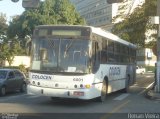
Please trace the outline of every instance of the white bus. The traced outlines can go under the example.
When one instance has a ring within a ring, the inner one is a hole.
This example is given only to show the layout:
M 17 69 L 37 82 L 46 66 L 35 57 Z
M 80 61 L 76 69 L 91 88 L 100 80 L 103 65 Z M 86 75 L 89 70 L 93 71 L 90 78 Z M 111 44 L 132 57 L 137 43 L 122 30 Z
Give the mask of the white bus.
M 52 99 L 57 98 L 71 98 L 82 99 L 86 100 L 95 98 L 100 101 L 104 101 L 106 97 L 106 94 L 120 90 L 128 91 L 129 86 L 134 83 L 136 76 L 136 46 L 128 42 L 121 39 L 115 35 L 101 29 L 89 26 L 79 26 L 73 25 L 69 26 L 65 25 L 57 26 L 52 26 L 42 25 L 36 27 L 34 33 L 32 41 L 32 49 L 31 68 L 29 74 L 29 78 L 28 93 L 37 95 L 50 96 Z

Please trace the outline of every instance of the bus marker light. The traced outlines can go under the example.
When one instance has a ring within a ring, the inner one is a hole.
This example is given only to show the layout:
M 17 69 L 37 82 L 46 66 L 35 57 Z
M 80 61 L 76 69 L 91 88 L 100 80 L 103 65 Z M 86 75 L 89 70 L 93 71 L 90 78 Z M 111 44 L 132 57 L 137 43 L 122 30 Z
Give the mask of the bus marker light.
M 83 88 L 83 84 L 82 85 L 81 83 L 80 88 Z
M 38 82 L 37 85 L 40 85 L 40 82 Z
M 73 91 L 73 95 L 76 96 L 84 96 L 84 92 L 75 91 L 74 93 Z
M 77 88 L 77 85 L 74 85 L 74 88 Z
M 32 82 L 34 86 L 35 82 L 35 81 Z

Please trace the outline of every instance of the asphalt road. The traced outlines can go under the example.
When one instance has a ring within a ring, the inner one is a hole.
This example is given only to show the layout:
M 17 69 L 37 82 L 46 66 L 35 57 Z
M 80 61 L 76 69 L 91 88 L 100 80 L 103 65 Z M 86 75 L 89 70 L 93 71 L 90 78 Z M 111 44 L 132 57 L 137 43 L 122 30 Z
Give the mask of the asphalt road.
M 150 87 L 154 80 L 153 78 L 153 74 L 145 74 L 143 75 L 139 75 L 138 74 L 136 83 L 132 86 L 131 85 L 129 93 L 123 93 L 119 91 L 115 93 L 109 94 L 105 102 L 101 103 L 94 100 L 85 101 L 81 100 L 66 99 L 56 100 L 52 100 L 48 97 L 42 97 L 38 96 L 28 95 L 24 93 L 17 93 L 19 92 L 9 94 L 3 97 L 0 97 L 0 114 L 1 112 L 0 118 L 7 119 L 4 117 L 9 117 L 9 116 L 16 119 L 23 118 L 27 119 L 30 118 L 34 118 L 42 119 L 40 118 L 51 119 L 63 119 L 61 118 L 68 119 L 116 119 L 114 118 L 132 119 L 139 118 L 160 119 L 160 101 L 156 101 L 147 99 L 145 95 L 146 90 Z M 153 118 L 148 118 L 151 117 Z

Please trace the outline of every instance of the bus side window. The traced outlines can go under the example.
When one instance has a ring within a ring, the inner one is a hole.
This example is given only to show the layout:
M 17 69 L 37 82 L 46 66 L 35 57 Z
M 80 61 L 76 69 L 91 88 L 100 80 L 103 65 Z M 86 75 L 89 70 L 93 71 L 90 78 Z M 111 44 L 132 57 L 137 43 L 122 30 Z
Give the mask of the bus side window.
M 92 56 L 93 66 L 95 64 L 96 58 L 96 51 L 95 46 L 95 42 L 93 42 L 92 47 L 93 53 L 92 51 Z
M 93 71 L 96 71 L 98 69 L 100 62 L 100 50 L 98 42 L 93 42 L 92 47 L 92 59 Z
M 112 62 L 111 63 L 115 62 L 114 49 L 114 41 L 108 40 L 108 45 L 107 49 L 108 55 L 108 62 Z
M 94 63 L 98 62 L 99 60 L 99 49 L 98 42 L 93 42 L 92 48 L 93 52 L 93 57 Z

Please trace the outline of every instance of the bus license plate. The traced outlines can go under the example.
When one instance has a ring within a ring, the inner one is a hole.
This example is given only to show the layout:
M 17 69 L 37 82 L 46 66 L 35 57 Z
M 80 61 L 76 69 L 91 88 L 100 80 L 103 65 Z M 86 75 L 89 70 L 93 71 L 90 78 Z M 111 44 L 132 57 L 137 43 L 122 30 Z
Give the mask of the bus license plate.
M 76 91 L 72 93 L 74 94 L 72 95 L 77 96 L 84 96 L 84 92 L 80 92 Z

